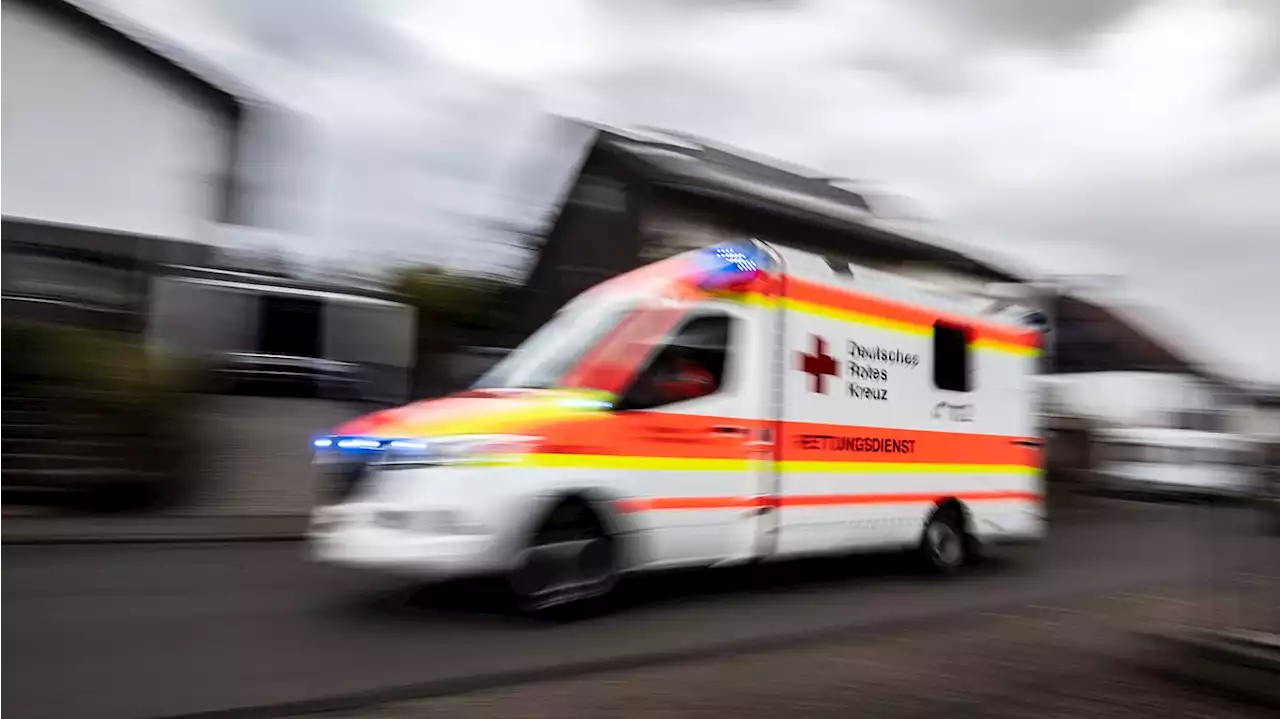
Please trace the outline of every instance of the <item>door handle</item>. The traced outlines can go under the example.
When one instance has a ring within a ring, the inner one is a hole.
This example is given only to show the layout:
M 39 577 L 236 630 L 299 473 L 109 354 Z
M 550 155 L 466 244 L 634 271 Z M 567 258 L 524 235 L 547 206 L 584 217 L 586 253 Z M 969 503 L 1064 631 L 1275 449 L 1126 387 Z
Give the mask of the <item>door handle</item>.
M 749 433 L 749 429 L 745 426 L 725 425 L 717 425 L 712 427 L 711 428 L 711 433 L 718 435 L 745 435 Z

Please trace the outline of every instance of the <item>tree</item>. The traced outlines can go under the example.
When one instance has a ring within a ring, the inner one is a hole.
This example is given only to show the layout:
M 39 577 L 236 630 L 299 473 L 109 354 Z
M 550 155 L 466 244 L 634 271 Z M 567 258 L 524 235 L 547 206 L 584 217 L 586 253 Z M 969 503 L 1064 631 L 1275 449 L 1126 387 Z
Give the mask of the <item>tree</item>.
M 505 332 L 511 324 L 513 317 L 506 308 L 511 306 L 511 293 L 519 288 L 509 281 L 494 277 L 453 274 L 435 266 L 410 266 L 396 269 L 389 275 L 387 287 L 416 308 L 418 314 L 414 395 L 421 397 L 455 390 L 449 367 L 450 360 L 465 346 Z

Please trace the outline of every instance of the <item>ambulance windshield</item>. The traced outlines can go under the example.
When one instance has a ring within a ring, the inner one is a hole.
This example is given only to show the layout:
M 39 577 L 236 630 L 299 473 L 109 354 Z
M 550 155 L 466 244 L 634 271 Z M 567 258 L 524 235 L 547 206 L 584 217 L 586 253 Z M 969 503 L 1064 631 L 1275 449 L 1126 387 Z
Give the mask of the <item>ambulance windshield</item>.
M 554 387 L 559 379 L 608 332 L 618 326 L 626 315 L 634 309 L 634 304 L 598 303 L 587 304 L 576 302 L 565 307 L 510 354 L 492 368 L 473 385 L 473 389 L 545 389 Z

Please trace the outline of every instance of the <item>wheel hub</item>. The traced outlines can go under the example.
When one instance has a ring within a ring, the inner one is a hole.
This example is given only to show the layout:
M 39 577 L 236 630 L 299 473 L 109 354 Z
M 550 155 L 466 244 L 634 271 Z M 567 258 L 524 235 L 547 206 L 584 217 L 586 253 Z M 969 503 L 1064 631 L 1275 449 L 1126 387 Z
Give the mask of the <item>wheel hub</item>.
M 948 567 L 955 566 L 961 560 L 963 550 L 960 538 L 952 528 L 944 523 L 939 522 L 931 525 L 928 532 L 930 550 L 936 562 L 941 566 Z
M 603 536 L 542 543 L 528 549 L 512 579 L 512 587 L 532 608 L 542 608 L 592 597 L 604 593 L 613 578 L 612 553 L 608 542 Z

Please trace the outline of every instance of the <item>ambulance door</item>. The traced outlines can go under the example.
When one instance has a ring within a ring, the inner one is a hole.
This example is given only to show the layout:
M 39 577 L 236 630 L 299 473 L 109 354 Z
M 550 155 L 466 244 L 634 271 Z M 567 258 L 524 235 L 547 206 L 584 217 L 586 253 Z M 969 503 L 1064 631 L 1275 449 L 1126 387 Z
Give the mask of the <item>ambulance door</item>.
M 652 565 L 745 561 L 757 555 L 772 479 L 772 427 L 768 421 L 771 339 L 769 322 L 775 311 L 742 304 L 715 301 L 693 308 L 653 351 L 618 405 L 627 431 L 649 459 L 630 479 L 632 502 L 642 513 L 637 522 L 646 536 Z
M 783 358 L 779 365 L 783 399 L 780 411 L 778 450 L 780 474 L 776 492 L 778 504 L 774 551 L 781 558 L 825 553 L 850 548 L 855 515 L 867 509 L 849 502 L 854 493 L 872 491 L 865 478 L 843 471 L 845 463 L 861 454 L 868 431 L 857 426 L 875 423 L 877 417 L 867 414 L 866 404 L 851 400 L 847 381 L 848 341 L 853 336 L 850 323 L 839 317 L 784 309 L 781 313 L 779 335 Z

